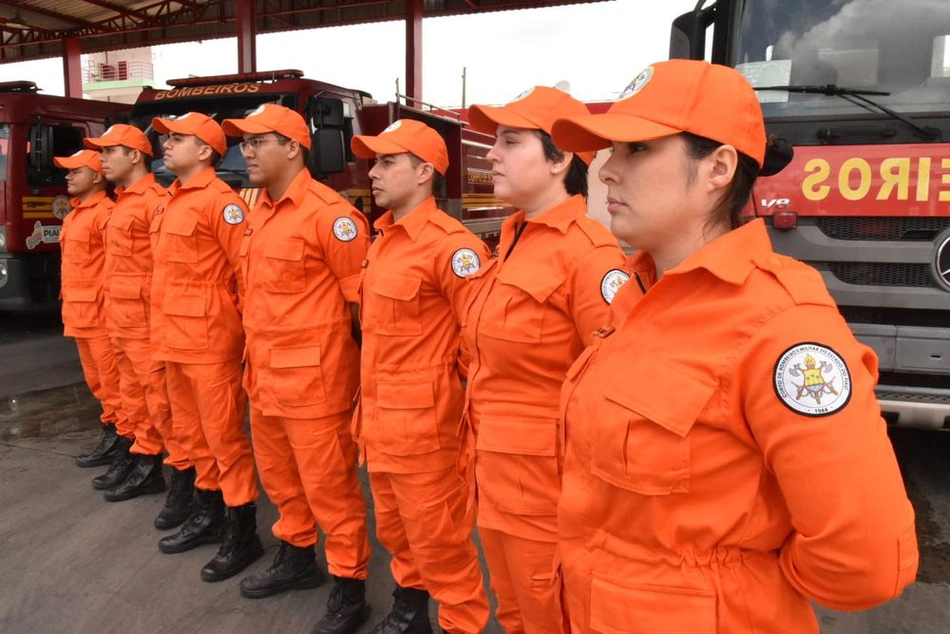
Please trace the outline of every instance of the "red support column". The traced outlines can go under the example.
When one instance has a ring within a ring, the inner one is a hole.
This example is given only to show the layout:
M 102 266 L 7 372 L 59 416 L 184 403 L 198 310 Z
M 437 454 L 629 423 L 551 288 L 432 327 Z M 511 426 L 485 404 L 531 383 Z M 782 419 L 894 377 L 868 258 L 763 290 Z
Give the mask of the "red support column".
M 238 73 L 256 72 L 256 0 L 237 0 L 236 5 L 238 56 Z
M 406 8 L 406 94 L 409 98 L 422 101 L 422 34 L 423 0 L 405 0 Z
M 81 48 L 80 41 L 76 38 L 68 38 L 63 40 L 63 60 L 65 93 L 67 97 L 79 98 L 83 98 L 83 86 L 81 62 Z

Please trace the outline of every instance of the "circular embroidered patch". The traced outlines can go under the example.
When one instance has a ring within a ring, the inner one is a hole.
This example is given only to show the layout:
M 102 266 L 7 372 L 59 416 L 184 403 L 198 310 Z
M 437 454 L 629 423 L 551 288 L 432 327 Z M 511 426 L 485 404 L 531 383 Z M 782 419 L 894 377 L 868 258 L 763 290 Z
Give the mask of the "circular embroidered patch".
M 517 96 L 509 103 L 512 103 L 520 101 L 524 99 L 533 93 L 535 87 L 532 87 L 522 92 Z
M 601 290 L 602 296 L 607 304 L 611 304 L 614 298 L 622 285 L 630 279 L 630 275 L 624 271 L 617 269 L 612 269 L 605 274 L 601 282 Z
M 788 349 L 780 355 L 774 370 L 774 389 L 781 402 L 790 409 L 806 416 L 817 417 L 826 416 L 840 410 L 849 402 L 852 390 L 850 373 L 844 360 L 831 348 L 817 343 L 803 342 Z
M 618 98 L 618 101 L 631 97 L 639 92 L 648 84 L 654 73 L 652 66 L 649 66 L 642 71 L 627 85 Z
M 54 217 L 61 220 L 65 218 L 71 210 L 70 199 L 68 196 L 61 195 L 53 198 L 51 205 L 51 209 Z
M 355 223 L 351 218 L 345 217 L 338 217 L 333 224 L 333 232 L 335 237 L 339 240 L 344 242 L 348 242 L 353 240 L 357 237 L 358 233 L 357 227 Z
M 472 249 L 466 248 L 460 248 L 452 255 L 452 270 L 459 278 L 464 278 L 476 272 L 480 269 L 480 260 L 478 256 Z
M 399 129 L 402 124 L 402 120 L 397 120 L 389 125 L 389 126 L 385 128 L 381 134 L 386 133 L 392 132 Z
M 231 203 L 226 206 L 223 211 L 223 217 L 226 223 L 233 225 L 241 224 L 244 221 L 245 217 L 243 209 L 239 205 Z

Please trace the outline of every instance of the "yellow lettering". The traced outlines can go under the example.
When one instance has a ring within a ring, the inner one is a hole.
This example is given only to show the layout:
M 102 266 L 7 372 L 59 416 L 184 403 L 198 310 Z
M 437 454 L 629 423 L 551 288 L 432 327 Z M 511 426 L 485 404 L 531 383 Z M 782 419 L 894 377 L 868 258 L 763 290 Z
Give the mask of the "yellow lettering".
M 930 175 L 931 165 L 931 157 L 920 157 L 918 161 L 916 199 L 917 201 L 924 202 L 929 200 Z
M 248 88 L 247 92 L 254 93 L 258 92 L 260 90 L 260 86 L 257 84 L 250 84 L 249 86 L 248 84 Z
M 866 160 L 859 158 L 851 158 L 844 162 L 839 173 L 839 189 L 843 198 L 847 200 L 854 201 L 864 198 L 870 190 L 872 179 L 871 167 Z M 859 180 L 857 187 L 851 187 L 851 174 L 854 170 L 858 172 Z
M 889 158 L 882 161 L 880 171 L 883 182 L 879 191 L 876 197 L 877 200 L 885 200 L 889 199 L 894 188 L 897 187 L 897 200 L 907 200 L 910 181 L 910 167 L 911 163 L 910 158 Z
M 941 189 L 938 193 L 938 200 L 941 202 L 950 202 L 950 190 L 945 190 Z M 941 183 L 944 185 L 950 185 L 950 172 L 944 172 L 941 177 Z M 941 165 L 944 170 L 950 170 L 950 158 L 945 158 L 941 160 Z
M 824 200 L 828 195 L 830 191 L 830 186 L 821 184 L 830 176 L 830 165 L 825 159 L 815 158 L 808 161 L 804 167 L 804 171 L 810 174 L 802 180 L 802 191 L 807 200 L 816 201 Z

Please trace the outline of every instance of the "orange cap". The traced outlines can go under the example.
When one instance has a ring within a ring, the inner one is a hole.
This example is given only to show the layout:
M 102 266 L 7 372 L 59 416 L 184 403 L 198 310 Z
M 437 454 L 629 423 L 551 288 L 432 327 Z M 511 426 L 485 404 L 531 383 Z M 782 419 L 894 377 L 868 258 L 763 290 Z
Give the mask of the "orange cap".
M 762 167 L 766 148 L 766 136 L 762 112 L 754 90 L 741 73 L 729 67 L 693 60 L 671 60 L 650 65 L 636 77 L 604 114 L 571 117 L 560 119 L 554 124 L 553 137 L 558 146 L 579 151 L 604 148 L 612 142 L 628 142 L 645 141 L 686 132 L 730 145 L 753 159 Z
M 288 108 L 274 104 L 263 104 L 243 119 L 227 119 L 222 122 L 222 128 L 227 136 L 241 136 L 245 134 L 262 134 L 270 132 L 277 133 L 296 141 L 302 146 L 309 150 L 311 146 L 311 139 L 308 127 L 302 116 L 296 112 Z
M 367 159 L 380 155 L 400 154 L 408 152 L 431 164 L 439 174 L 444 176 L 449 165 L 448 153 L 445 142 L 439 133 L 422 122 L 410 119 L 400 119 L 390 125 L 377 136 L 357 135 L 352 138 L 351 147 L 356 156 Z
M 498 124 L 513 128 L 541 130 L 550 135 L 555 121 L 561 117 L 590 115 L 590 111 L 585 105 L 560 89 L 542 86 L 536 86 L 524 92 L 506 105 L 498 107 L 474 105 L 469 108 L 468 113 L 470 124 L 475 130 L 489 134 L 495 134 Z M 589 166 L 597 152 L 577 152 L 578 156 Z
M 100 153 L 92 150 L 84 149 L 77 152 L 67 157 L 53 157 L 54 164 L 58 167 L 69 170 L 73 170 L 83 167 L 87 167 L 100 174 L 103 174 L 100 157 Z
M 155 117 L 152 121 L 152 127 L 161 134 L 174 133 L 185 135 L 193 135 L 210 146 L 222 156 L 226 153 L 227 147 L 226 137 L 220 125 L 208 116 L 197 112 L 189 112 L 174 119 L 167 119 Z
M 122 146 L 137 150 L 151 157 L 153 153 L 152 146 L 147 137 L 142 131 L 133 126 L 122 124 L 117 124 L 108 128 L 102 136 L 95 138 L 85 138 L 84 143 L 85 147 L 91 149 L 100 149 L 104 147 Z

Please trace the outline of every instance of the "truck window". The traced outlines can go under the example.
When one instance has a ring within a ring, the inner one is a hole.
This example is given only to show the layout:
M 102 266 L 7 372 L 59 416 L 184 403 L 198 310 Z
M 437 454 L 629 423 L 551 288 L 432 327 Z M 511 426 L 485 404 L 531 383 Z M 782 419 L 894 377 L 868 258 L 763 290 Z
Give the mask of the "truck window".
M 35 125 L 32 130 L 34 135 L 38 132 L 37 128 L 44 128 L 48 130 L 51 140 L 50 151 L 45 152 L 41 158 L 41 167 L 39 171 L 29 170 L 27 174 L 27 182 L 30 187 L 39 187 L 61 185 L 65 185 L 65 170 L 55 169 L 52 160 L 54 156 L 69 156 L 83 148 L 83 132 L 78 128 L 63 125 L 57 126 Z M 27 150 L 29 155 L 35 153 L 38 149 L 28 146 Z
M 7 176 L 9 143 L 10 126 L 7 122 L 0 124 L 0 182 L 5 181 Z

